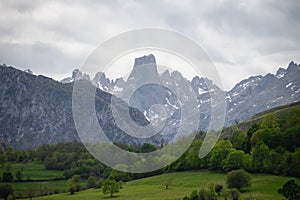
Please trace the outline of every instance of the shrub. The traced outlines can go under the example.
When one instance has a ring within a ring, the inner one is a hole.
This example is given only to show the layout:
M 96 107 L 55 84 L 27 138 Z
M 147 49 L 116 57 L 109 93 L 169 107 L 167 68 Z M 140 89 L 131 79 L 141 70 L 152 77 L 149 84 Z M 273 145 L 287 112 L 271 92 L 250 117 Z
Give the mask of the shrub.
M 239 190 L 244 187 L 247 187 L 251 185 L 251 177 L 249 173 L 242 169 L 238 169 L 240 170 L 234 170 L 228 173 L 227 175 L 227 179 L 226 181 L 229 188 L 237 188 Z
M 215 200 L 217 197 L 217 195 L 215 191 L 215 184 L 213 183 L 209 183 L 205 185 L 207 186 L 206 187 L 205 196 L 207 200 Z
M 189 198 L 191 200 L 198 200 L 199 198 L 198 193 L 195 189 L 194 192 L 193 190 Z
M 98 180 L 97 183 L 96 188 L 98 188 L 98 189 L 102 187 L 103 183 L 103 180 Z
M 222 192 L 223 186 L 222 185 L 216 184 L 215 187 L 215 191 L 220 197 L 221 190 Z
M 300 185 L 296 184 L 295 180 L 290 180 L 288 181 L 284 184 L 282 188 L 278 189 L 278 193 L 283 195 L 286 199 L 291 200 L 300 200 Z
M 12 173 L 8 171 L 9 172 L 4 172 L 2 176 L 2 181 L 5 182 L 12 182 L 13 181 L 13 177 Z
M 94 176 L 90 176 L 87 181 L 87 187 L 90 188 L 95 188 L 97 186 L 97 182 L 95 177 Z
M 22 181 L 24 176 L 23 172 L 20 170 L 19 169 L 16 173 L 16 178 L 18 181 Z
M 185 200 L 190 200 L 190 198 L 186 196 L 182 199 Z
M 205 196 L 206 192 L 204 188 L 202 188 L 201 190 L 200 188 L 199 195 L 199 199 L 201 200 L 205 200 Z
M 229 197 L 233 200 L 238 200 L 239 199 L 241 195 L 238 189 L 234 188 L 230 189 L 229 189 L 226 191 L 228 196 Z
M 8 185 L 4 185 L 0 186 L 0 196 L 5 199 L 7 199 L 11 194 L 12 196 L 14 191 L 12 185 L 6 184 Z

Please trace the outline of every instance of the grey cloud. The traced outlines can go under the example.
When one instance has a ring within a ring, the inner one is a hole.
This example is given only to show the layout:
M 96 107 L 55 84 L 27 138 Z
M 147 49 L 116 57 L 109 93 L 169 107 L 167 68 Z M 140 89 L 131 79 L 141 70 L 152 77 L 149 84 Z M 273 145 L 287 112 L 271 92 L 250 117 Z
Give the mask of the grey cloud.
M 116 34 L 133 29 L 152 26 L 170 28 L 185 34 L 195 40 L 205 48 L 212 59 L 222 70 L 240 69 L 235 75 L 233 71 L 229 80 L 225 80 L 227 89 L 244 76 L 260 73 L 260 68 L 267 63 L 273 64 L 275 60 L 281 63 L 287 63 L 292 59 L 299 62 L 300 57 L 294 55 L 300 55 L 300 30 L 299 26 L 300 16 L 300 5 L 298 0 L 282 1 L 271 0 L 263 1 L 199 1 L 195 0 L 181 1 L 159 0 L 149 1 L 140 1 L 130 0 L 126 1 L 96 0 L 83 1 L 79 0 L 56 1 L 52 0 L 36 1 L 20 1 L 16 0 L 8 1 L 0 0 L 0 11 L 2 15 L 0 19 L 0 61 L 20 68 L 24 66 L 48 75 L 55 76 L 60 73 L 66 74 L 79 65 L 93 47 Z M 46 7 L 50 3 L 57 3 L 59 10 L 55 6 Z M 263 63 L 259 57 L 265 57 Z M 57 14 L 56 18 L 51 16 L 51 14 Z M 293 51 L 293 58 L 289 52 Z M 282 55 L 277 59 L 276 55 Z
M 37 73 L 50 74 L 48 75 L 54 74 L 70 72 L 70 70 L 79 65 L 80 62 L 75 60 L 71 60 L 62 53 L 61 50 L 46 43 L 39 42 L 33 45 L 17 44 L 10 44 L 6 43 L 6 44 L 0 43 L 0 62 L 17 67 L 17 68 L 26 69 L 30 68 Z

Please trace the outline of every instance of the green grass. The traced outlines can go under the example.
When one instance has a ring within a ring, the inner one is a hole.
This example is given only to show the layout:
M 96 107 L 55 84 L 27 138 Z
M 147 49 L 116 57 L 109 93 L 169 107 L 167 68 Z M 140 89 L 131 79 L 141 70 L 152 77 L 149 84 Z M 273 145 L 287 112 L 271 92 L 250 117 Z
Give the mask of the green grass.
M 225 185 L 226 174 L 223 174 L 206 171 L 201 171 L 195 172 L 180 172 L 161 175 L 143 179 L 127 182 L 114 199 L 123 200 L 165 200 L 181 200 L 185 195 L 189 195 L 194 190 L 199 190 L 200 187 L 210 182 L 219 183 Z M 253 199 L 259 199 L 263 200 L 270 199 L 279 200 L 284 198 L 277 193 L 277 189 L 283 185 L 288 180 L 292 178 L 288 177 L 283 177 L 271 175 L 259 174 L 254 174 L 251 187 L 244 190 L 242 194 L 242 198 L 246 198 L 252 196 Z M 85 191 L 79 192 L 74 195 L 70 195 L 67 193 L 42 197 L 36 198 L 37 200 L 77 200 L 110 199 L 108 195 L 103 195 L 102 191 L 98 189 L 91 189 Z M 173 183 L 169 189 L 165 189 L 164 184 L 168 179 L 173 179 Z
M 29 177 L 29 180 L 52 180 L 56 178 L 61 178 L 63 177 L 63 173 L 62 171 L 54 170 L 46 170 L 42 162 L 34 161 L 35 162 L 21 163 L 11 163 L 10 171 L 11 171 L 14 177 L 14 179 L 16 178 L 15 175 L 18 170 L 22 170 L 21 169 L 23 166 L 24 180 L 27 180 Z M 7 171 L 7 169 L 5 166 L 1 166 L 0 169 L 0 174 L 2 175 L 3 172 Z
M 26 197 L 26 193 L 27 189 L 31 187 L 36 188 L 36 190 L 38 194 L 40 193 L 40 189 L 42 184 L 47 183 L 48 187 L 50 188 L 49 192 L 54 193 L 55 191 L 59 193 L 67 192 L 68 191 L 67 182 L 66 180 L 60 180 L 58 181 L 54 181 L 36 182 L 17 182 L 5 183 L 1 182 L 0 185 L 3 185 L 10 184 L 13 186 L 15 194 L 18 197 Z
M 16 179 L 15 175 L 17 171 L 23 169 L 24 176 L 23 179 L 25 181 L 29 179 L 31 181 L 29 182 L 9 182 L 11 183 L 0 182 L 0 185 L 11 184 L 13 187 L 17 196 L 24 196 L 28 187 L 32 187 L 39 189 L 43 183 L 43 182 L 47 182 L 49 187 L 50 189 L 51 187 L 51 192 L 54 193 L 54 191 L 60 192 L 65 192 L 68 190 L 66 180 L 60 180 L 52 181 L 56 178 L 63 178 L 63 173 L 62 171 L 52 170 L 46 170 L 42 162 L 34 161 L 35 162 L 21 163 L 11 163 L 10 166 L 10 171 L 14 177 L 14 179 Z M 7 171 L 7 167 L 5 166 L 1 166 L 0 168 L 0 172 L 1 178 L 3 173 L 3 172 Z

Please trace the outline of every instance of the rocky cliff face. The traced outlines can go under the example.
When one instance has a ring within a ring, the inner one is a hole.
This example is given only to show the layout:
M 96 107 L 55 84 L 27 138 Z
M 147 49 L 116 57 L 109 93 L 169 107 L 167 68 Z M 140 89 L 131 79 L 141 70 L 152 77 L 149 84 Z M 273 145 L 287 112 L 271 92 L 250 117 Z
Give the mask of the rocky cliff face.
M 1 139 L 5 144 L 20 148 L 31 148 L 44 143 L 55 143 L 57 142 L 77 139 L 74 123 L 72 119 L 71 100 L 72 89 L 71 84 L 62 84 L 46 77 L 41 76 L 37 76 L 8 67 L 1 67 L 0 68 L 0 124 L 0 133 Z
M 268 74 L 264 76 L 259 76 L 251 77 L 242 81 L 236 85 L 233 89 L 228 92 L 226 97 L 227 103 L 227 113 L 226 124 L 231 125 L 237 121 L 241 122 L 249 118 L 258 113 L 268 109 L 300 100 L 300 65 L 298 65 L 293 62 L 291 62 L 286 69 L 280 68 L 275 75 L 271 74 Z
M 74 124 L 72 112 L 72 98 L 73 84 L 70 83 L 66 84 L 60 83 L 44 76 L 36 76 L 10 67 L 0 66 L 0 125 L 0 136 L 1 142 L 8 146 L 12 146 L 19 149 L 32 148 L 45 144 L 70 141 L 79 139 Z M 135 144 L 147 142 L 159 145 L 162 139 L 160 136 L 151 137 L 146 139 L 141 139 L 130 136 L 118 128 L 112 115 L 110 104 L 111 98 L 111 94 L 102 91 L 98 89 L 96 90 L 95 103 L 96 111 L 99 123 L 109 139 L 114 142 L 126 142 Z M 129 107 L 129 112 L 133 119 L 137 124 L 146 125 L 149 123 L 141 112 L 134 108 Z M 121 109 L 128 109 L 128 105 L 123 102 L 119 103 L 125 107 Z M 88 80 L 81 80 L 82 84 L 91 84 Z

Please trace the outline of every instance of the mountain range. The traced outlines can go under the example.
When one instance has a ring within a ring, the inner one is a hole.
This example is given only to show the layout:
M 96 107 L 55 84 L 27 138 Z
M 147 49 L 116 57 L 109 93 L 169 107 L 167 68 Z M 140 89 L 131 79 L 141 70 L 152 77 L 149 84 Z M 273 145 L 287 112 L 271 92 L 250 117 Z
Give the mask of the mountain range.
M 260 112 L 282 105 L 295 102 L 300 100 L 300 65 L 293 62 L 289 63 L 287 69 L 279 68 L 276 74 L 253 76 L 241 81 L 228 91 L 223 91 L 212 81 L 204 77 L 195 76 L 192 80 L 186 80 L 179 71 L 158 73 L 155 58 L 152 54 L 135 59 L 133 69 L 127 80 L 121 79 L 111 80 L 102 72 L 97 72 L 92 80 L 88 74 L 82 73 L 79 69 L 74 70 L 71 77 L 66 78 L 59 82 L 44 76 L 36 76 L 30 71 L 23 71 L 4 65 L 0 65 L 0 139 L 3 145 L 23 149 L 33 148 L 43 144 L 71 141 L 79 139 L 77 135 L 72 113 L 72 95 L 74 80 L 96 88 L 95 101 L 95 106 L 99 124 L 111 141 L 138 144 L 146 142 L 159 145 L 172 139 L 180 125 L 182 112 L 180 108 L 182 98 L 189 95 L 192 89 L 197 101 L 189 109 L 199 108 L 201 110 L 198 130 L 206 130 L 210 119 L 212 93 L 225 93 L 226 113 L 225 125 L 228 126 L 247 119 Z M 159 134 L 146 138 L 139 138 L 129 135 L 119 127 L 112 113 L 111 100 L 114 96 L 123 99 L 121 105 L 129 108 L 130 115 L 137 124 L 145 126 L 150 123 L 159 125 L 163 120 L 166 124 Z M 143 73 L 156 80 L 157 84 L 147 84 L 143 87 L 138 89 L 133 87 L 148 82 Z M 178 99 L 174 93 L 161 85 L 167 85 L 175 89 L 180 98 Z M 127 95 L 125 91 L 133 91 Z M 123 98 L 125 94 L 128 98 Z
M 225 124 L 226 126 L 243 121 L 253 116 L 258 113 L 271 108 L 300 100 L 300 65 L 293 62 L 293 61 L 288 64 L 287 69 L 279 68 L 275 74 L 269 73 L 265 75 L 252 76 L 239 82 L 230 91 L 223 91 L 212 81 L 204 77 L 200 77 L 196 76 L 190 81 L 184 78 L 180 72 L 176 71 L 170 73 L 168 70 L 159 75 L 156 71 L 152 72 L 151 78 L 155 77 L 165 84 L 177 86 L 180 90 L 187 90 L 187 88 L 181 88 L 187 80 L 191 85 L 198 100 L 198 107 L 202 107 L 201 118 L 202 121 L 209 118 L 209 111 L 212 92 L 226 92 L 226 117 Z M 73 71 L 72 77 L 61 80 L 61 83 L 72 82 L 78 79 L 84 79 L 89 80 L 96 86 L 102 90 L 112 94 L 115 94 L 122 90 L 126 82 L 121 78 L 112 81 L 101 72 L 97 73 L 93 79 L 90 79 L 89 75 L 83 73 L 77 69 Z M 155 63 L 155 58 L 152 54 L 135 59 L 135 66 L 147 63 Z M 137 99 L 141 102 L 146 101 L 141 98 L 148 99 L 155 98 L 159 95 L 148 95 L 147 92 Z M 141 106 L 137 106 L 142 112 L 148 114 L 148 110 L 144 108 Z M 155 103 L 162 104 L 167 104 L 164 101 L 166 97 Z M 200 129 L 205 129 L 204 127 L 200 127 Z M 141 80 L 146 76 L 142 76 Z

